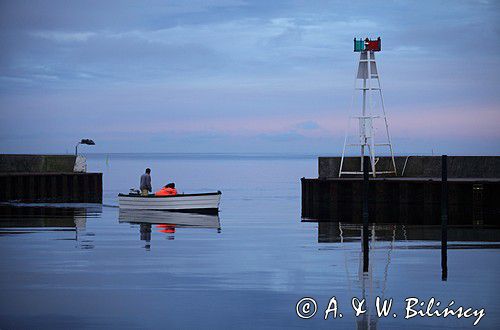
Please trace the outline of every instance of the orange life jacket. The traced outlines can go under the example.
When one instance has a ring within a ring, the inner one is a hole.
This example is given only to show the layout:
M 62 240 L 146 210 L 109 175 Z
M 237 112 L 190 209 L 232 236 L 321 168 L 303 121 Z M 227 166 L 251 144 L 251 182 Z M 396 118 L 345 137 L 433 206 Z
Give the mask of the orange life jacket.
M 177 195 L 177 190 L 174 188 L 169 188 L 163 187 L 163 188 L 155 193 L 155 196 L 164 196 Z

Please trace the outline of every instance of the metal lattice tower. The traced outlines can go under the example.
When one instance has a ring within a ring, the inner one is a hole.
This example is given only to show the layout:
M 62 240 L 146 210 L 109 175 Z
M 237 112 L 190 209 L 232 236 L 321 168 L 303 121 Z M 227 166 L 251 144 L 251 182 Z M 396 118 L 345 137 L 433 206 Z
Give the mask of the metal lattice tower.
M 354 39 L 354 52 L 359 52 L 360 56 L 357 74 L 355 79 L 353 101 L 349 115 L 349 121 L 345 136 L 339 173 L 339 178 L 343 175 L 354 175 L 363 174 L 363 158 L 366 154 L 370 156 L 371 169 L 370 174 L 374 177 L 379 174 L 392 174 L 397 175 L 392 144 L 389 132 L 389 127 L 387 118 L 379 75 L 375 59 L 375 52 L 381 51 L 381 39 L 371 40 L 367 39 L 363 40 Z M 343 168 L 347 148 L 359 148 L 360 152 L 360 171 L 344 171 Z M 384 147 L 389 149 L 391 158 L 391 166 L 390 170 L 380 171 L 375 170 L 379 158 L 376 158 L 375 147 Z M 376 120 L 382 119 L 385 125 L 385 140 L 381 141 L 375 142 Z M 352 136 L 350 136 L 351 119 L 355 119 L 359 122 L 358 141 L 352 141 Z M 362 101 L 361 112 L 353 116 L 354 100 L 360 91 Z

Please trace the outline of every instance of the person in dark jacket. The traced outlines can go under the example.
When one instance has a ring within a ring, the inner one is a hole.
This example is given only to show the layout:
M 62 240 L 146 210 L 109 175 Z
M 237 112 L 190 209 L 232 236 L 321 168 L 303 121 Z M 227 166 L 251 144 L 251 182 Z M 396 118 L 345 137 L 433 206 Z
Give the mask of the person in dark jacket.
M 151 171 L 149 167 L 145 170 L 145 174 L 142 175 L 140 179 L 140 187 L 141 195 L 144 196 L 148 196 L 150 191 L 151 193 L 152 191 L 151 181 L 151 177 L 150 175 Z

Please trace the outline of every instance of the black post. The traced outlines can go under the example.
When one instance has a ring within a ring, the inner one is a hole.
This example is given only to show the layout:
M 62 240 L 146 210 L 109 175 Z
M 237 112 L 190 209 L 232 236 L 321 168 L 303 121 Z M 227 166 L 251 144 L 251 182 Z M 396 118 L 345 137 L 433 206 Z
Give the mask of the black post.
M 369 260 L 369 248 L 368 241 L 369 237 L 368 233 L 369 213 L 369 205 L 368 201 L 369 197 L 369 176 L 370 162 L 370 158 L 364 155 L 363 174 L 363 234 L 363 272 L 368 272 Z
M 442 175 L 441 198 L 441 218 L 442 230 L 441 253 L 442 281 L 447 281 L 447 235 L 448 213 L 448 193 L 447 170 L 447 155 L 442 155 Z

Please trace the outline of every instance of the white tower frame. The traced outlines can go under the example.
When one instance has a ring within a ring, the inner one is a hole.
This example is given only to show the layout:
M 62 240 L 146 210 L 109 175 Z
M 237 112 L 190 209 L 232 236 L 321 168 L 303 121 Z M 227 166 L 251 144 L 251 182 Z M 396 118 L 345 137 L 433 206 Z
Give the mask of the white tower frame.
M 354 94 L 358 91 L 362 91 L 362 110 L 361 115 L 355 116 L 352 115 L 352 110 L 354 106 L 354 99 L 355 95 L 353 95 L 353 103 L 349 115 L 348 126 L 345 135 L 339 173 L 339 178 L 343 175 L 356 175 L 363 174 L 363 159 L 367 150 L 370 157 L 371 171 L 369 172 L 374 178 L 378 174 L 392 174 L 397 175 L 396 167 L 391 139 L 389 129 L 380 80 L 375 60 L 375 55 L 374 51 L 369 50 L 360 52 L 360 58 L 358 66 L 358 71 L 355 79 Z M 343 171 L 344 160 L 347 147 L 360 147 L 360 171 Z M 388 147 L 390 151 L 392 169 L 387 171 L 376 171 L 376 165 L 378 160 L 375 156 L 375 147 Z M 374 119 L 384 119 L 387 142 L 380 143 L 376 143 L 374 134 L 373 125 Z M 354 143 L 349 142 L 349 132 L 352 118 L 358 119 L 359 125 L 359 143 Z M 374 114 L 372 100 L 372 95 L 374 91 L 379 93 L 381 104 L 382 114 Z M 362 87 L 357 87 L 357 82 L 362 79 Z M 375 87 L 372 81 L 378 83 Z

